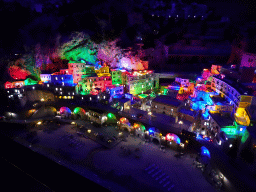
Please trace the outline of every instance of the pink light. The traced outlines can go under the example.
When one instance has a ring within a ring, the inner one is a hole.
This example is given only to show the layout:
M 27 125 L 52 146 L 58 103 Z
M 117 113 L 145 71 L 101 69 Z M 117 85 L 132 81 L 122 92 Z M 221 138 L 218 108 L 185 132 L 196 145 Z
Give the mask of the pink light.
M 174 140 L 174 138 L 173 134 L 168 133 L 166 136 L 166 140 L 170 141 Z

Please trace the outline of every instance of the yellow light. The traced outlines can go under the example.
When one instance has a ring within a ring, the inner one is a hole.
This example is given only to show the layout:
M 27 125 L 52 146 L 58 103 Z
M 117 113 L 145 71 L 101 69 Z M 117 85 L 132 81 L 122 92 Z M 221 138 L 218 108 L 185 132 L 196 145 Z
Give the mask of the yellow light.
M 39 125 L 43 123 L 40 121 L 36 123 Z
M 59 96 L 60 100 L 62 97 L 63 96 Z
M 188 140 L 184 141 L 187 143 L 188 143 Z
M 75 122 L 71 122 L 71 124 L 77 124 Z
M 91 133 L 91 130 L 90 129 L 86 132 Z
M 41 101 L 44 101 L 44 98 L 42 98 Z

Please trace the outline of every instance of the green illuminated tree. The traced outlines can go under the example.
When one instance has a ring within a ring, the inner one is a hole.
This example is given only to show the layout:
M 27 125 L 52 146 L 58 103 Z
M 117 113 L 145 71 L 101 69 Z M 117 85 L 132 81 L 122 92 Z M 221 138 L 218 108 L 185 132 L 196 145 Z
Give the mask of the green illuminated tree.
M 24 62 L 23 65 L 24 68 L 31 73 L 31 77 L 36 79 L 39 80 L 40 80 L 40 77 L 41 71 L 39 67 L 36 67 L 36 64 L 35 53 L 33 49 L 30 52 L 30 53 L 23 55 Z
M 66 59 L 72 61 L 78 61 L 82 59 L 90 63 L 95 64 L 96 62 L 96 58 L 97 48 L 95 44 L 90 40 L 89 36 L 85 34 L 82 32 L 73 32 L 70 38 L 71 40 L 61 45 L 58 50 L 59 55 L 61 59 Z

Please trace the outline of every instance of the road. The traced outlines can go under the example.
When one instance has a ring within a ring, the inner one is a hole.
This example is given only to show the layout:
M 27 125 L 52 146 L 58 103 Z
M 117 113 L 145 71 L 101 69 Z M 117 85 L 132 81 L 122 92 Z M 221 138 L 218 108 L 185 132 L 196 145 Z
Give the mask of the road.
M 229 187 L 233 187 L 229 185 L 229 181 L 235 187 L 237 191 L 242 192 L 256 191 L 256 180 L 250 175 L 248 173 L 243 165 L 235 163 L 235 161 L 233 160 L 228 156 L 217 146 L 213 144 L 203 140 L 199 140 L 199 142 L 209 150 L 211 157 L 211 162 L 219 169 L 226 179 L 225 178 L 226 184 Z
M 188 121 L 184 122 L 183 120 L 184 124 L 180 125 L 177 123 L 175 123 L 175 118 L 173 117 L 161 114 L 153 113 L 153 115 L 152 116 L 148 115 L 146 111 L 143 111 L 139 109 L 133 108 L 132 107 L 129 111 L 125 111 L 119 112 L 119 115 L 121 115 L 129 119 L 130 120 L 143 122 L 142 123 L 145 125 L 149 127 L 153 127 L 157 128 L 161 131 L 170 132 L 177 134 L 178 134 L 184 129 L 188 130 L 188 129 L 190 125 Z M 143 114 L 143 117 L 141 118 L 136 118 L 137 114 Z M 132 117 L 132 115 L 135 115 L 135 117 Z

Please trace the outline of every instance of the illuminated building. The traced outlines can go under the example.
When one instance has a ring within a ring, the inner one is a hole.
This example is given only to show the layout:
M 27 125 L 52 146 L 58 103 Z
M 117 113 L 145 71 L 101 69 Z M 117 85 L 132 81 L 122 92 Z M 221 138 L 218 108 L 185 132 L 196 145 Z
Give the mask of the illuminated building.
M 178 110 L 182 103 L 178 100 L 174 98 L 169 97 L 171 96 L 159 95 L 161 96 L 158 96 L 152 100 L 151 111 L 157 113 L 169 115 L 176 116 L 178 115 Z
M 213 75 L 220 74 L 222 67 L 223 66 L 217 65 L 212 65 L 211 68 L 211 74 Z
M 244 95 L 249 94 L 247 88 L 246 90 L 243 86 L 236 82 L 231 81 L 228 79 L 221 79 L 221 78 L 217 76 L 213 76 L 212 81 L 211 88 L 218 93 L 224 97 L 226 97 L 229 102 L 233 105 L 233 112 L 234 114 L 236 110 L 239 105 L 241 95 Z
M 124 94 L 124 90 L 123 85 L 118 85 L 120 86 L 114 85 L 110 85 L 112 86 L 106 86 L 106 92 L 110 94 L 111 97 L 117 94 Z
M 187 120 L 191 122 L 193 122 L 195 120 L 196 116 L 196 112 L 192 110 L 184 108 L 185 107 L 182 107 L 178 109 L 178 118 L 179 116 L 181 120 Z
M 119 97 L 115 98 L 114 96 L 112 103 L 113 103 L 112 106 L 117 109 L 121 111 L 129 110 L 131 106 L 131 100 L 127 98 L 117 98 Z
M 246 130 L 246 126 L 240 125 L 235 122 L 234 121 L 233 125 L 227 126 L 222 127 L 221 130 L 222 131 L 226 134 L 228 138 L 236 138 L 238 136 L 243 136 Z
M 12 82 L 7 81 L 5 84 L 5 89 L 15 88 L 14 87 L 14 86 Z
M 40 74 L 41 81 L 46 83 L 51 81 L 51 74 Z
M 105 91 L 107 86 L 111 86 L 112 85 L 112 81 L 110 76 L 109 78 L 108 76 L 106 77 L 88 77 L 84 78 L 80 81 L 79 82 L 77 86 L 77 93 L 79 93 L 83 95 L 90 94 L 92 92 L 97 90 L 97 89 L 101 90 L 101 92 Z
M 88 114 L 88 118 L 89 120 L 98 124 L 102 124 L 106 122 L 108 120 L 107 113 L 106 115 L 105 111 L 97 109 L 88 109 L 87 112 L 88 110 L 87 116 Z
M 126 85 L 128 81 L 128 76 L 130 73 L 125 70 L 117 70 L 113 69 L 112 71 L 111 69 L 112 84 L 117 84 Z
M 67 85 L 63 86 L 55 86 L 53 87 L 53 91 L 51 91 L 55 94 L 56 98 L 61 99 L 74 99 L 74 97 L 76 94 L 76 90 L 75 86 L 70 86 Z
M 212 105 L 207 106 L 207 109 L 211 110 L 210 111 L 210 112 L 214 113 L 218 112 L 216 113 L 229 113 L 231 114 L 233 110 L 233 106 L 229 104 L 231 103 L 227 101 L 228 100 L 224 98 L 219 96 L 214 95 L 212 96 L 211 97 L 211 98 L 214 104 Z
M 188 80 L 190 79 L 186 78 L 177 77 L 175 78 L 175 82 L 181 83 L 179 84 L 182 86 L 188 86 L 190 81 Z
M 69 74 L 72 74 L 73 76 L 73 83 L 77 83 L 83 78 L 90 76 L 97 76 L 95 72 L 94 66 L 90 65 L 88 65 L 85 63 L 68 63 L 68 70 Z
M 156 79 L 153 71 L 143 70 L 145 71 L 136 71 L 129 75 L 128 78 L 127 86 L 129 86 L 130 94 L 137 95 L 143 93 L 144 93 L 147 91 L 152 90 L 159 87 L 159 80 L 157 77 Z
M 68 86 L 74 86 L 73 79 L 73 75 L 65 74 L 61 74 L 60 72 L 56 72 L 52 74 L 51 75 L 51 84 L 55 85 Z
M 242 85 L 238 83 L 233 82 L 228 79 L 221 79 L 218 77 L 214 76 L 212 80 L 212 89 L 213 89 L 218 93 L 219 93 L 229 101 L 232 106 L 233 104 L 233 109 L 232 114 L 234 114 L 236 120 L 239 124 L 249 126 L 250 124 L 250 114 L 248 110 L 249 109 L 254 107 L 251 106 L 255 106 L 256 102 L 255 97 L 251 95 L 250 90 L 247 89 Z M 250 111 L 253 112 L 253 111 L 254 110 Z
M 207 80 L 212 74 L 211 73 L 208 69 L 203 69 L 202 78 L 203 80 Z
M 96 73 L 98 77 L 107 76 L 111 76 L 109 69 L 109 67 L 105 65 L 104 66 L 99 69 L 100 70 L 95 70 Z
M 220 133 L 221 129 L 223 128 L 223 129 L 228 126 L 233 126 L 234 120 L 229 114 L 221 115 L 223 114 L 217 113 L 209 113 L 210 115 L 209 122 L 209 126 L 208 133 L 213 136 L 216 134 Z

